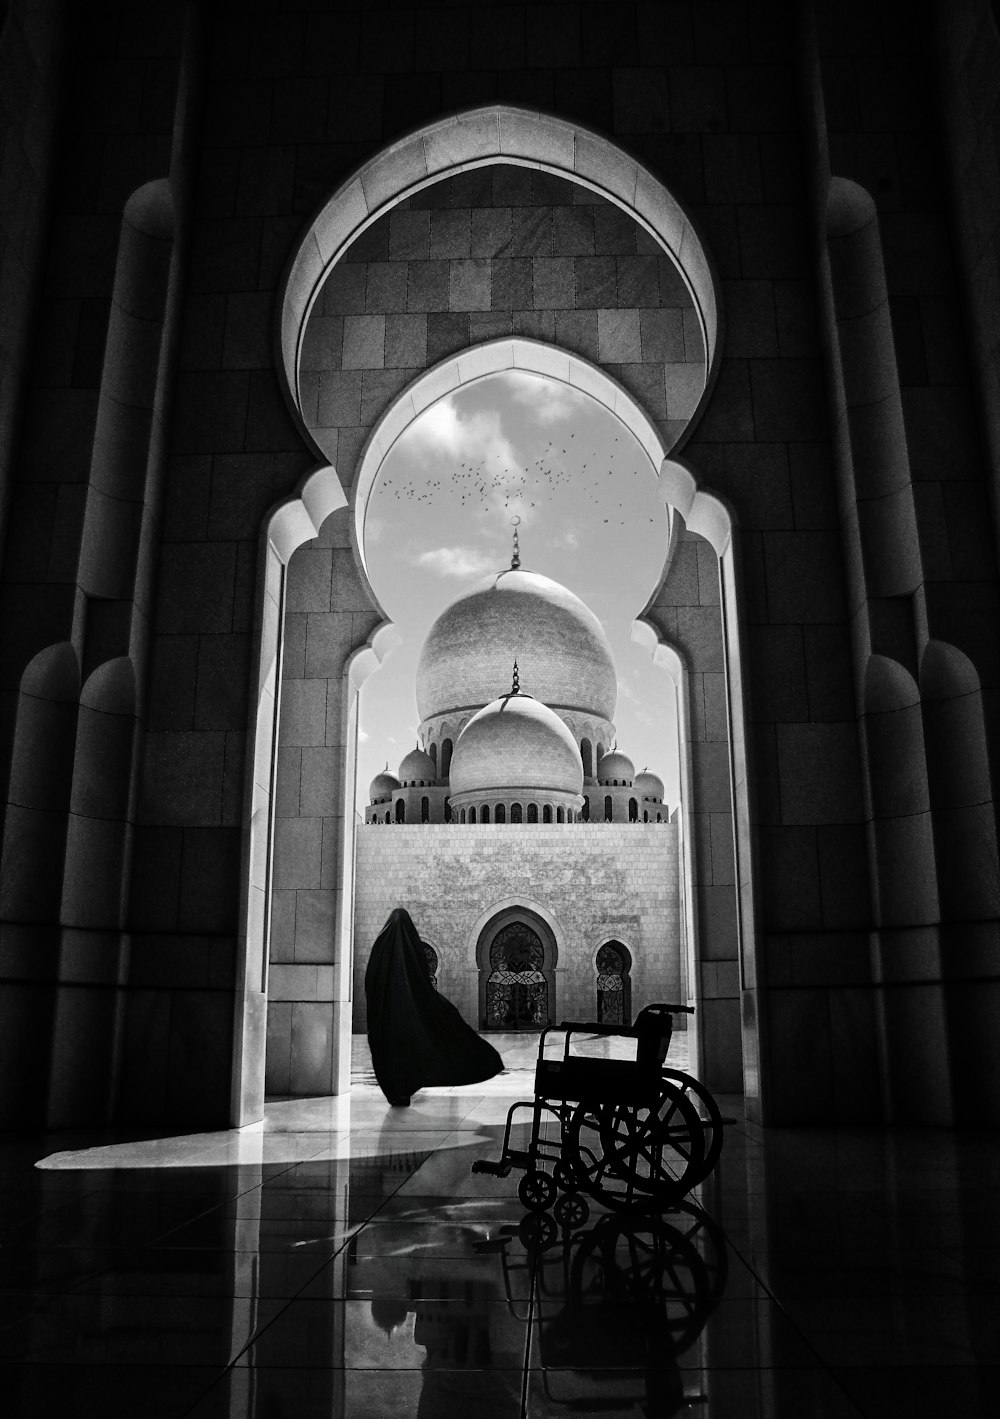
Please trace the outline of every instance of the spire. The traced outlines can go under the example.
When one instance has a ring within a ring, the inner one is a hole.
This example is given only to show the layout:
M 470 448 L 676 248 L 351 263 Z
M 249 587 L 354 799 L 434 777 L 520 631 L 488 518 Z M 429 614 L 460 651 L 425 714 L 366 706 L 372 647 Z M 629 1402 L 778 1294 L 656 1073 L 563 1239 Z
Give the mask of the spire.
M 513 673 L 511 695 L 520 695 L 519 674 L 516 658 L 513 665 Z
M 511 563 L 511 570 L 517 570 L 520 566 L 520 556 L 519 547 L 518 526 L 521 518 L 517 515 L 510 520 L 513 527 L 513 547 Z

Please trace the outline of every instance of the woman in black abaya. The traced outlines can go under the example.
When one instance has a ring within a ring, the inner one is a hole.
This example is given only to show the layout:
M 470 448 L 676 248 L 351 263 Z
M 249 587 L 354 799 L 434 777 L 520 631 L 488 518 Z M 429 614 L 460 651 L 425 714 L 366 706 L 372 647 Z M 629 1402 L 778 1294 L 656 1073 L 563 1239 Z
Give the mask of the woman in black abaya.
M 504 1065 L 498 1052 L 465 1023 L 456 1008 L 433 987 L 423 944 L 406 909 L 395 908 L 372 947 L 365 978 L 369 1043 L 375 1076 L 390 1105 L 407 1106 L 411 1095 L 421 1087 L 455 1085 L 482 1081 L 502 1071 Z

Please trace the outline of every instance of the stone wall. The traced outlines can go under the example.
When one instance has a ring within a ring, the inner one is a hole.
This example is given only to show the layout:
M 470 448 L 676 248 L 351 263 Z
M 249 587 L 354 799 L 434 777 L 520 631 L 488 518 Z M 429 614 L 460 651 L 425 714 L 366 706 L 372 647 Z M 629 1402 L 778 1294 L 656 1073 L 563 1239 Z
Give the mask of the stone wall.
M 625 944 L 632 956 L 632 1014 L 649 1002 L 683 999 L 679 907 L 678 839 L 676 825 L 583 825 L 365 826 L 357 834 L 355 919 L 354 1029 L 365 1030 L 364 973 L 371 945 L 393 907 L 405 905 L 422 936 L 438 953 L 438 985 L 471 1024 L 478 1025 L 477 941 L 491 918 L 513 902 L 533 910 L 548 920 L 556 939 L 555 999 L 550 1018 L 594 1018 L 596 1009 L 594 957 L 600 945 L 612 938 Z
M 542 171 L 496 163 L 432 185 L 398 205 L 368 228 L 334 267 L 323 288 L 322 303 L 309 320 L 302 355 L 301 393 L 306 424 L 346 478 L 376 415 L 425 368 L 478 342 L 515 334 L 549 342 L 596 362 L 635 395 L 671 447 L 687 424 L 704 387 L 705 348 L 694 304 L 676 264 L 632 217 L 585 187 Z

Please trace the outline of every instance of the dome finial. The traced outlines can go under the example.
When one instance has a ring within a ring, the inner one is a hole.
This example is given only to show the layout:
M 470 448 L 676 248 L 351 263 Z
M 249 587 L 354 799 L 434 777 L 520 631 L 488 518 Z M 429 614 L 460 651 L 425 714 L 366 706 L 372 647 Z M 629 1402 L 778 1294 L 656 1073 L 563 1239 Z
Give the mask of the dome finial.
M 520 566 L 519 539 L 518 534 L 518 526 L 520 522 L 520 516 L 516 515 L 510 520 L 513 527 L 513 549 L 511 563 L 511 570 L 517 570 Z
M 516 659 L 515 658 L 513 666 L 513 674 L 511 695 L 520 695 L 519 675 L 518 666 Z

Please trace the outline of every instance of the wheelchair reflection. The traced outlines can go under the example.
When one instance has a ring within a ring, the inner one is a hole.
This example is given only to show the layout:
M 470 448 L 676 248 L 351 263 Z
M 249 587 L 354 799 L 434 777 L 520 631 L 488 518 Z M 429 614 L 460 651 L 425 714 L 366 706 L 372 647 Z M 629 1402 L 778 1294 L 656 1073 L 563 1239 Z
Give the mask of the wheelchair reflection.
M 664 1419 L 705 1398 L 685 1386 L 678 1358 L 695 1344 L 725 1291 L 728 1265 L 724 1235 L 708 1215 L 689 1202 L 667 1213 L 637 1210 L 610 1212 L 581 1228 L 540 1213 L 528 1213 L 516 1229 L 524 1254 L 519 1260 L 506 1245 L 501 1253 L 509 1298 L 525 1288 L 512 1283 L 519 1266 L 532 1270 L 536 1353 L 532 1364 L 541 1370 L 546 1397 L 573 1412 L 603 1412 L 638 1405 L 640 1412 Z M 689 1382 L 697 1386 L 698 1366 L 687 1370 Z

